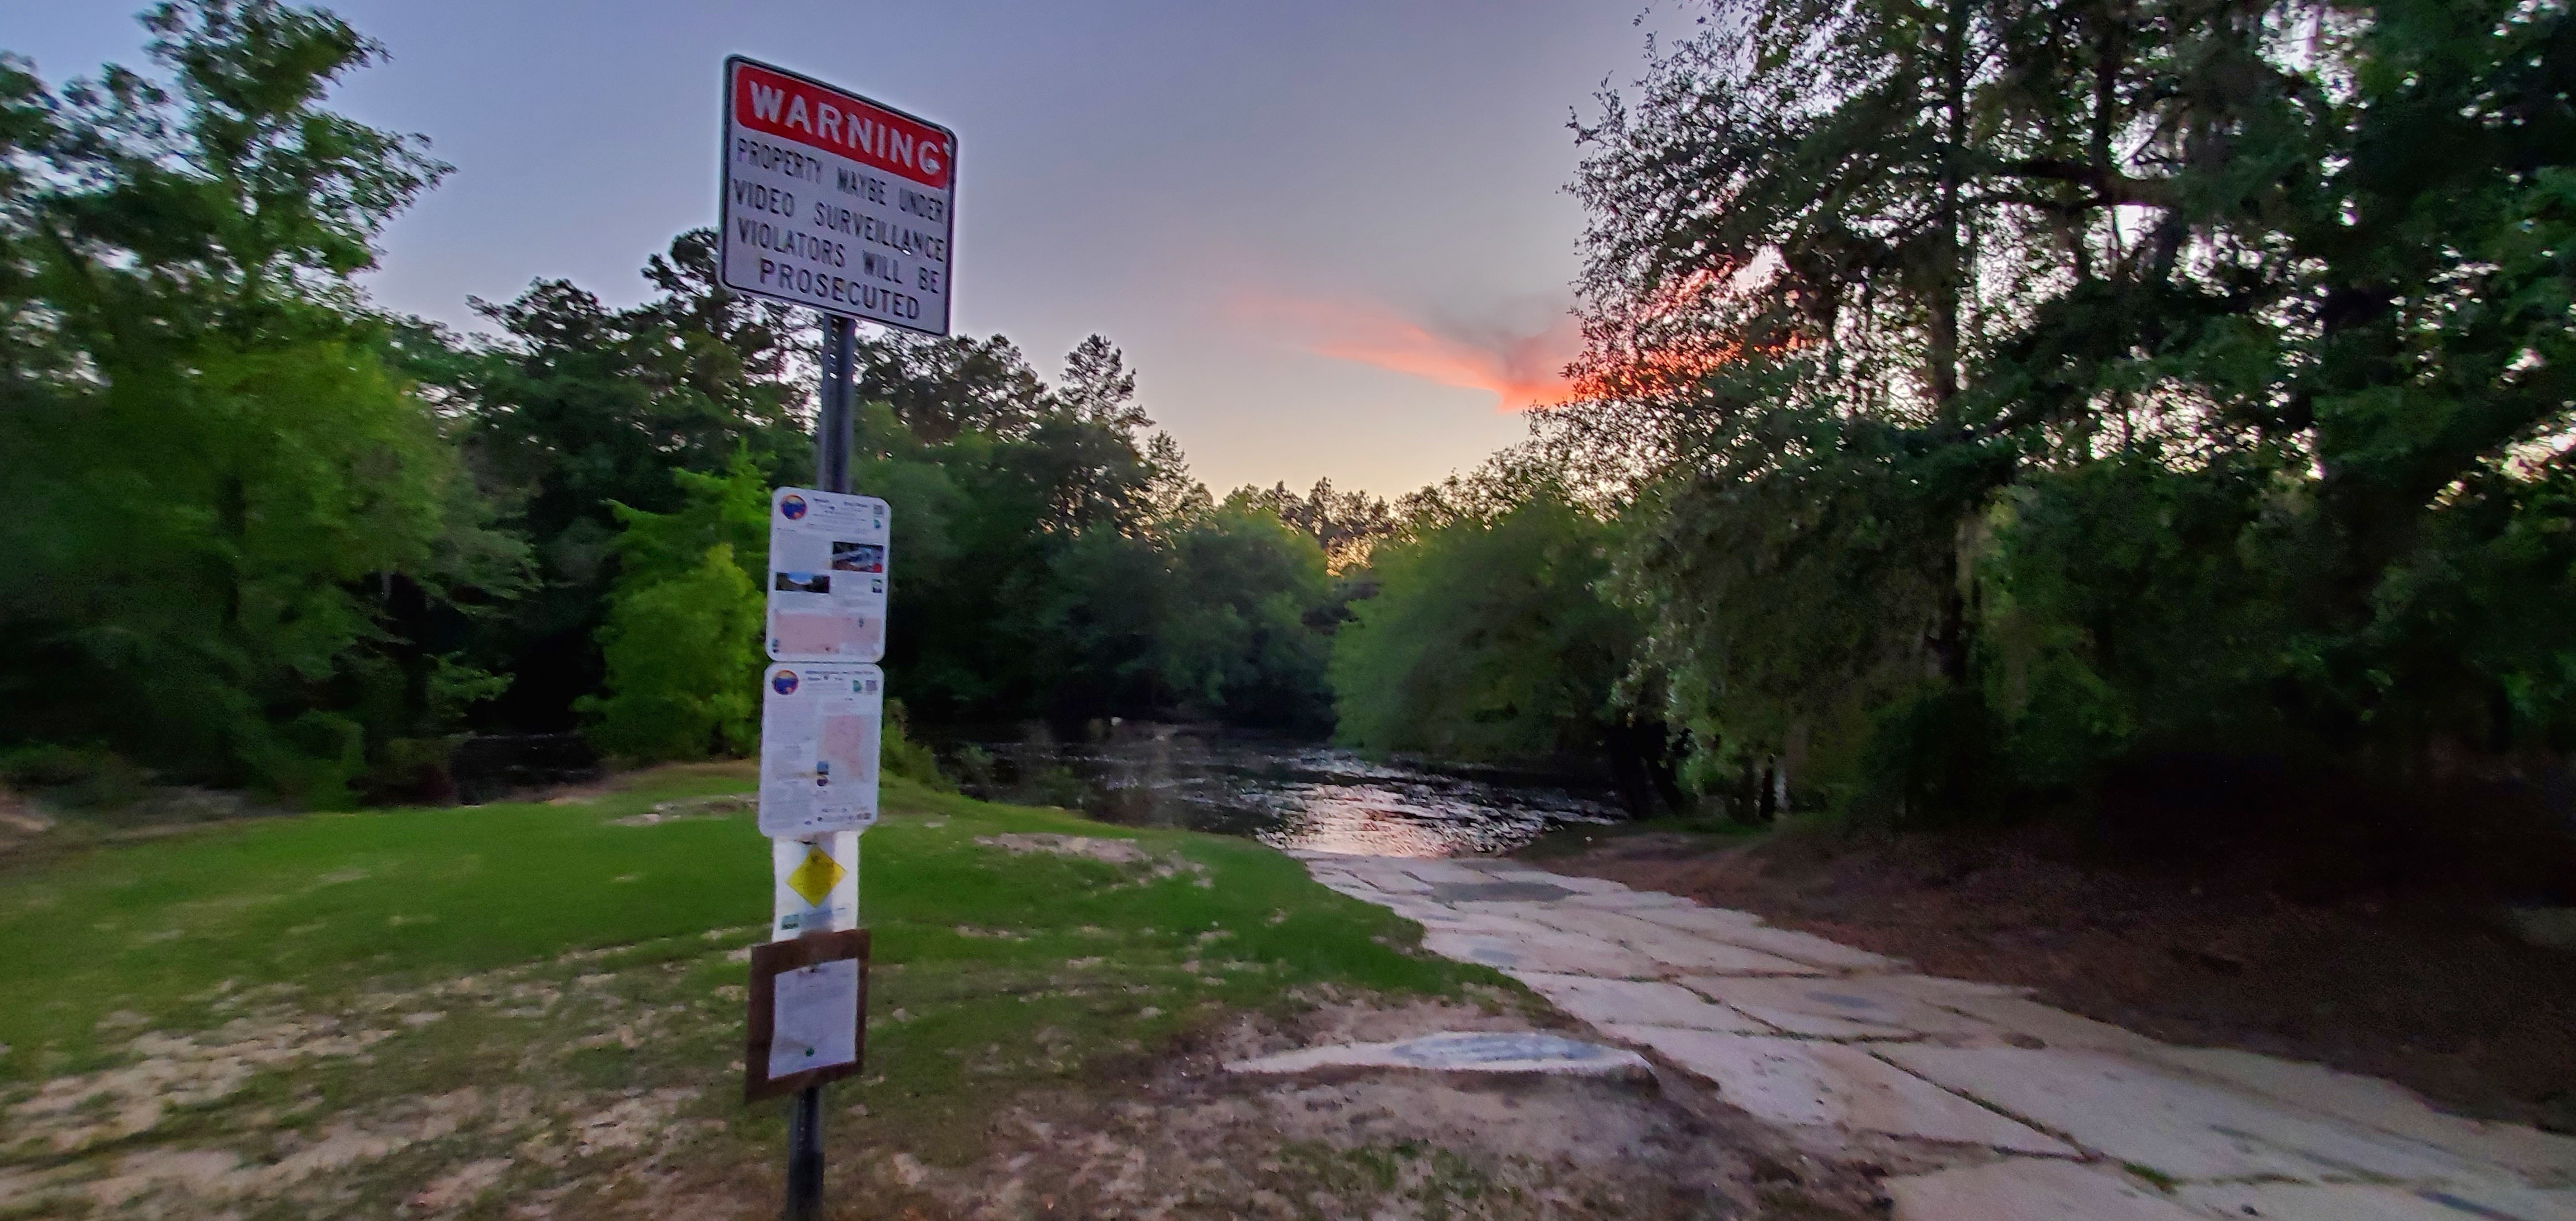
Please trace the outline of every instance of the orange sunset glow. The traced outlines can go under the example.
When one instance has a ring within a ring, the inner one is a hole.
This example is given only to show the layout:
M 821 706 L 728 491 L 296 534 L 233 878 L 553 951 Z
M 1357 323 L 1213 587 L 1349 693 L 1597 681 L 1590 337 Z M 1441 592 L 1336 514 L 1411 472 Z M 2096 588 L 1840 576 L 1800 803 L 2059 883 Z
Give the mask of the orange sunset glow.
M 1398 372 L 1440 384 L 1490 392 L 1498 411 L 1515 411 L 1563 404 L 1578 397 L 1564 370 L 1582 353 L 1583 339 L 1577 320 L 1567 315 L 1535 333 L 1492 328 L 1479 335 L 1458 327 L 1441 328 L 1406 316 L 1383 303 L 1361 300 L 1330 301 L 1246 291 L 1229 302 L 1229 310 L 1242 324 L 1270 332 L 1288 343 L 1315 354 Z

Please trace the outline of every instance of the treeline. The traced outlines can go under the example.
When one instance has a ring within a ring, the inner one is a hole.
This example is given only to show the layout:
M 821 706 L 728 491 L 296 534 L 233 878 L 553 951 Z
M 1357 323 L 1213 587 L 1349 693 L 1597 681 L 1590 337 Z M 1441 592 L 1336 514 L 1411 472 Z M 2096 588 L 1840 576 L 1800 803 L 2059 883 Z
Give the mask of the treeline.
M 953 725 L 1167 716 L 1339 738 L 1358 747 L 1510 763 L 1609 759 L 1637 800 L 1755 817 L 1812 807 L 1919 825 L 2127 803 L 2179 824 L 2182 804 L 2256 822 L 2297 806 L 2336 826 L 2425 820 L 2449 799 L 2566 810 L 2576 689 L 2576 32 L 2563 3 L 1836 3 L 1726 0 L 1584 126 L 1583 402 L 1539 415 L 1529 442 L 1393 504 L 1324 485 L 1210 496 L 1146 415 L 1117 349 L 1095 336 L 1048 381 L 1001 337 L 863 343 L 857 484 L 896 505 L 892 673 L 913 718 Z M 383 222 L 442 177 L 420 140 L 358 126 L 321 105 L 329 85 L 379 52 L 335 17 L 269 3 L 205 0 L 148 14 L 161 83 L 116 70 L 54 91 L 14 59 L 0 77 L 0 746 L 120 753 L 176 776 L 265 787 L 312 804 L 431 797 L 460 734 L 575 730 L 629 758 L 741 751 L 752 741 L 766 487 L 809 477 L 812 319 L 717 290 L 706 233 L 684 234 L 644 269 L 655 296 L 623 310 L 560 280 L 480 309 L 493 334 L 468 338 L 372 310 L 352 285 Z
M 719 290 L 707 231 L 683 234 L 644 268 L 652 299 L 619 309 L 569 281 L 540 281 L 509 303 L 473 303 L 493 332 L 471 338 L 371 309 L 350 278 L 374 264 L 380 227 L 447 173 L 420 138 L 369 129 L 326 108 L 327 90 L 382 50 L 331 14 L 255 0 L 200 0 L 151 10 L 153 77 L 118 69 L 53 89 L 21 58 L 0 69 L 0 579 L 0 749 L 18 779 L 60 783 L 100 756 L 132 760 L 176 779 L 257 787 L 312 806 L 442 797 L 448 756 L 467 732 L 583 732 L 606 753 L 646 760 L 746 751 L 755 739 L 767 488 L 810 477 L 813 318 Z M 1328 512 L 1283 489 L 1212 498 L 1141 407 L 1119 351 L 1095 335 L 1046 381 L 1007 340 L 880 338 L 861 344 L 857 485 L 895 505 L 892 670 L 912 718 L 958 724 L 1164 715 L 1314 734 L 1330 724 L 1325 650 L 1349 591 L 1327 573 Z
M 1470 521 L 1422 534 L 1379 562 L 1386 590 L 1343 638 L 1344 731 L 1382 745 L 1544 741 L 1535 719 L 1627 718 L 1672 736 L 1690 787 L 1756 813 L 1788 800 L 1922 824 L 2198 793 L 2148 815 L 2188 822 L 2186 805 L 2256 821 L 2300 806 L 2320 828 L 2456 821 L 2471 796 L 2568 813 L 2576 700 L 2576 30 L 2565 4 L 2493 0 L 2285 3 L 1718 0 L 1694 38 L 1664 47 L 1646 78 L 1584 123 L 1586 403 L 1552 413 L 1514 462 L 1541 475 Z M 1543 681 L 1510 654 L 1550 657 Z

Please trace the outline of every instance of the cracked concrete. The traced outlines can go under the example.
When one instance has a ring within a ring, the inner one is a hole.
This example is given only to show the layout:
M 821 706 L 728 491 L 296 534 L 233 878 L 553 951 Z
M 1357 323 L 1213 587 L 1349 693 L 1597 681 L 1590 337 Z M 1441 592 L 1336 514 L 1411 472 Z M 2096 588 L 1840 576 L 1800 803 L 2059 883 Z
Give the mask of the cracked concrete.
M 2115 1221 L 2576 1221 L 2576 1138 L 2445 1114 L 2389 1083 L 2245 1052 L 2179 1047 L 2036 1003 L 2015 989 L 1908 973 L 1901 963 L 1733 912 L 1598 879 L 1554 875 L 1513 863 L 1299 853 L 1322 884 L 1424 924 L 1427 951 L 1498 968 L 1598 1032 L 1716 1086 L 1719 1096 L 1753 1116 L 1829 1146 L 1861 1149 L 1872 1139 L 1905 1138 L 1933 1155 L 1885 1184 L 1896 1221 L 2010 1221 L 2081 1217 Z

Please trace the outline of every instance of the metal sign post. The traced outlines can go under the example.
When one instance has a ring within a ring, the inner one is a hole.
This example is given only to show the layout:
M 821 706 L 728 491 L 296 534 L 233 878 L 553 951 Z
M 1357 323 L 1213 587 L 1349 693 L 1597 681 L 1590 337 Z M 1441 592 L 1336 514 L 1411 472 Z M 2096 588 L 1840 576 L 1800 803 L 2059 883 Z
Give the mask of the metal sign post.
M 821 358 L 821 384 L 818 390 L 816 481 L 823 491 L 848 493 L 854 387 L 854 323 L 847 317 L 829 314 Z M 818 1081 L 797 1091 L 790 1115 L 783 1216 L 789 1221 L 822 1221 L 825 1165 L 822 1140 L 824 1084 Z
M 780 488 L 773 494 L 766 650 L 774 663 L 764 675 L 760 829 L 773 838 L 774 902 L 771 945 L 754 955 L 745 1095 L 764 1098 L 793 1087 L 784 1215 L 792 1221 L 819 1221 L 823 1207 L 823 1083 L 857 1072 L 864 1051 L 867 933 L 857 928 L 857 836 L 876 816 L 877 766 L 881 731 L 886 620 L 889 510 L 883 501 L 850 495 L 856 319 L 945 337 L 949 330 L 956 140 L 947 129 L 807 77 L 737 56 L 727 60 L 718 280 L 728 289 L 817 309 L 826 316 L 818 406 L 814 489 Z
M 820 489 L 836 493 L 849 493 L 849 465 L 854 425 L 854 397 L 855 323 L 846 316 L 827 315 L 821 354 L 822 378 L 819 392 L 815 480 Z

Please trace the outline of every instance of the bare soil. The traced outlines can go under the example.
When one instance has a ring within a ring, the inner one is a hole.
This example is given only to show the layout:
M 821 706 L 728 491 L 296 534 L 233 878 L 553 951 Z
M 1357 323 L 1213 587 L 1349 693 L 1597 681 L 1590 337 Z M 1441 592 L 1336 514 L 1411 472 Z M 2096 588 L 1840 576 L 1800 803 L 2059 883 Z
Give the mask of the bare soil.
M 1286 1081 L 1225 1073 L 1226 1061 L 1322 1043 L 1389 1040 L 1452 1029 L 1526 1030 L 1555 1019 L 1494 998 L 1483 1004 L 1417 1002 L 1388 1006 L 1357 998 L 1319 1000 L 1289 1016 L 1255 1016 L 1163 1055 L 1098 1066 L 1079 1087 L 1026 1092 L 991 1117 L 979 1148 L 926 1154 L 855 1105 L 834 1120 L 830 1191 L 836 1218 L 913 1221 L 1048 1217 L 1365 1218 L 1634 1218 L 1745 1221 L 1856 1221 L 1884 1215 L 1880 1178 L 1911 1168 L 1908 1152 L 1895 1146 L 1858 1155 L 1807 1148 L 1719 1103 L 1713 1090 L 1671 1073 L 1646 1081 L 1346 1070 Z M 766 1167 L 738 1168 L 671 1184 L 683 1207 L 653 1216 L 749 1214 L 773 1193 Z
M 340 1013 L 303 1009 L 289 984 L 228 991 L 219 1007 L 231 1020 L 193 1033 L 149 1030 L 140 1014 L 115 1013 L 101 1023 L 130 1041 L 113 1066 L 0 1091 L 0 1146 L 22 1155 L 0 1169 L 0 1217 L 274 1218 L 362 1214 L 392 1198 L 409 1218 L 755 1218 L 774 1214 L 779 1188 L 775 1117 L 734 1107 L 707 1063 L 681 1074 L 655 1060 L 740 999 L 692 1000 L 685 962 L 608 963 L 614 951 L 588 951 L 409 991 L 367 993 Z M 1922 1168 L 1900 1141 L 1852 1149 L 1808 1147 L 1723 1105 L 1712 1088 L 1676 1074 L 1616 1080 L 1345 1070 L 1286 1080 L 1228 1074 L 1224 1063 L 1320 1043 L 1383 1041 L 1448 1030 L 1525 1030 L 1569 1024 L 1516 992 L 1474 985 L 1458 1000 L 1401 999 L 1320 986 L 1203 1029 L 1160 1051 L 1103 1055 L 1057 1084 L 995 1093 L 979 1127 L 941 1135 L 899 1105 L 870 1113 L 880 1077 L 837 1088 L 827 1129 L 830 1215 L 840 1221 L 960 1221 L 1009 1218 L 1550 1219 L 1861 1221 L 1884 1215 L 1880 1179 Z M 415 1091 L 378 1077 L 438 1051 L 420 1043 L 439 1035 L 473 1063 L 478 1084 Z M 476 1022 L 494 1015 L 548 1025 L 517 1047 Z M 619 1069 L 588 1085 L 563 1067 L 605 1053 Z M 738 958 L 722 946 L 748 929 L 708 937 L 703 957 Z
M 1793 831 L 1749 843 L 1658 831 L 1539 847 L 1531 863 L 1757 913 L 1774 923 L 1909 961 L 1930 974 L 2028 987 L 2044 1002 L 2173 1043 L 2250 1050 L 2393 1080 L 2464 1115 L 2576 1132 L 2576 954 L 2530 946 L 2513 937 L 2497 910 L 2454 896 L 2386 894 L 2297 902 L 2265 884 L 2274 868 L 2116 868 L 2067 833 L 2037 830 L 1990 836 L 1865 836 Z

